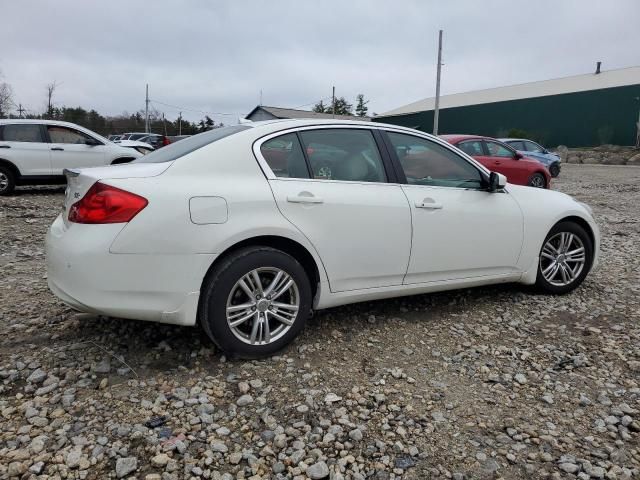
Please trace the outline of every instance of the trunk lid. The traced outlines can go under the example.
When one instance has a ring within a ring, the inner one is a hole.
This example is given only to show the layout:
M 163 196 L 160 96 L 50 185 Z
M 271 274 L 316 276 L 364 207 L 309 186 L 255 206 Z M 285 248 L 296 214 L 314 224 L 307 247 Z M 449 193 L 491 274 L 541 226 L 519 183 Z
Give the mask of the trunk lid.
M 165 162 L 163 163 L 138 163 L 79 169 L 77 168 L 65 169 L 63 173 L 66 176 L 67 184 L 63 206 L 63 219 L 66 226 L 69 222 L 68 219 L 69 209 L 72 205 L 80 200 L 94 183 L 103 180 L 133 178 L 141 178 L 158 176 L 168 169 L 173 162 Z

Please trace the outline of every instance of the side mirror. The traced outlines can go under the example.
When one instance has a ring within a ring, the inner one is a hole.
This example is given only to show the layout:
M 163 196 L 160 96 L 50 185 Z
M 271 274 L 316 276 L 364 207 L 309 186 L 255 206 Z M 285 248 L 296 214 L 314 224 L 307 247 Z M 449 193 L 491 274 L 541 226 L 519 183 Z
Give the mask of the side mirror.
M 489 185 L 488 192 L 495 192 L 504 188 L 507 182 L 507 178 L 503 175 L 499 173 L 495 172 L 491 172 L 489 178 Z
M 515 160 L 518 160 L 524 157 L 523 156 L 521 153 L 517 152 L 515 152 L 514 157 Z
M 91 137 L 89 137 L 85 139 L 85 144 L 89 146 L 96 146 L 101 145 L 101 141 L 100 143 L 98 140 Z

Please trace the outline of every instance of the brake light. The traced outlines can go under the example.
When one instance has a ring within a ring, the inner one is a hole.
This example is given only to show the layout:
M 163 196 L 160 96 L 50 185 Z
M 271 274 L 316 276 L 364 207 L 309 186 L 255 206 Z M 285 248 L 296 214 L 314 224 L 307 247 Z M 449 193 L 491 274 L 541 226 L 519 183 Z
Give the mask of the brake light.
M 165 146 L 166 146 L 170 144 L 171 143 L 169 139 L 165 136 L 163 136 L 162 142 L 164 147 Z
M 142 210 L 147 206 L 148 202 L 145 198 L 118 188 L 97 182 L 87 191 L 82 199 L 72 205 L 69 211 L 69 221 L 77 223 L 92 224 L 125 223 L 130 221 Z

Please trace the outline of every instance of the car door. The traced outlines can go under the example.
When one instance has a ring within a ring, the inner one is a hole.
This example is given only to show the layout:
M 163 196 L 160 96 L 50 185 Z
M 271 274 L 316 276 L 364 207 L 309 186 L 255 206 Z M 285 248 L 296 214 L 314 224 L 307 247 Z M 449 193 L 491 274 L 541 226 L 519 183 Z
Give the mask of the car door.
M 257 144 L 254 150 L 264 170 L 281 213 L 309 239 L 319 254 L 327 274 L 332 292 L 401 285 L 409 262 L 411 239 L 411 220 L 407 199 L 398 183 L 389 183 L 390 176 L 388 160 L 382 157 L 372 130 L 367 128 L 312 127 L 290 132 L 271 135 Z
M 100 141 L 76 129 L 64 126 L 56 125 L 47 125 L 46 127 L 48 136 L 50 141 L 51 159 L 51 168 L 54 175 L 62 175 L 64 168 L 76 168 L 102 166 L 105 164 L 105 145 Z M 87 144 L 87 141 L 96 143 L 98 144 Z
M 4 159 L 13 163 L 19 170 L 22 176 L 48 176 L 52 173 L 51 168 L 50 153 L 49 146 L 45 139 L 41 125 L 34 123 L 16 123 L 14 124 L 5 124 L 0 127 L 0 158 Z
M 525 163 L 521 163 L 516 155 L 516 152 L 502 143 L 490 140 L 483 140 L 489 161 L 485 165 L 491 170 L 504 174 L 511 183 L 522 185 L 526 185 L 528 181 L 530 174 L 529 168 Z
M 486 188 L 486 176 L 474 165 L 453 149 L 430 139 L 396 131 L 385 131 L 386 141 L 393 160 L 406 178 L 401 180 L 406 182 L 402 187 L 410 203 L 413 229 L 411 256 L 404 284 L 412 284 L 439 281 L 457 280 L 478 277 L 496 277 L 518 274 L 517 262 L 521 251 L 523 236 L 523 217 L 517 202 L 506 192 L 489 193 Z

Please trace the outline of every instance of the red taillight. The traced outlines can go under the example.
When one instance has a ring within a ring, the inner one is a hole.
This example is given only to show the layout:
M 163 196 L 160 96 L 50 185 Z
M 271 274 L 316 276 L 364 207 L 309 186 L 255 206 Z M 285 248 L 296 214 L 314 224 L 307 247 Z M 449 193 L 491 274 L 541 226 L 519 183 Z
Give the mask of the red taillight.
M 163 136 L 163 141 L 162 139 L 163 146 L 166 146 L 170 144 L 171 143 L 169 139 L 165 136 Z
M 118 188 L 97 182 L 90 188 L 82 199 L 71 206 L 68 217 L 70 222 L 89 224 L 125 223 L 131 220 L 143 209 L 147 206 L 148 202 L 145 198 L 123 190 Z

